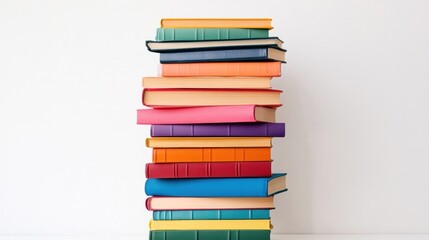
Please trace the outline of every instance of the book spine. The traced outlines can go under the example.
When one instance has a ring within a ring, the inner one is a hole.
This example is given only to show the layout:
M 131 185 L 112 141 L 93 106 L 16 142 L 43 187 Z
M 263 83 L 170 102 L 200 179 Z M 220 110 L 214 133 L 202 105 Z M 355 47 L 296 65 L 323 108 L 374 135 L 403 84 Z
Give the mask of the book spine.
M 270 230 L 183 230 L 179 231 L 175 230 L 154 230 L 150 232 L 149 240 L 270 240 Z
M 270 211 L 267 209 L 245 209 L 241 210 L 175 210 L 153 211 L 153 219 L 156 220 L 227 220 L 250 219 L 270 219 Z
M 172 125 L 151 125 L 151 136 L 156 137 L 192 137 L 192 136 L 196 137 L 201 136 L 201 137 L 210 136 L 218 136 L 233 137 L 248 136 L 275 137 L 285 137 L 285 123 L 233 123 L 231 124 L 194 124 Z
M 194 162 L 238 162 L 251 161 L 255 162 L 260 161 L 271 161 L 271 148 L 267 147 L 260 147 L 252 148 L 247 148 L 153 148 L 152 161 L 154 163 L 176 163 L 181 162 L 185 163 Z
M 170 220 L 166 221 L 162 220 L 150 220 L 149 225 L 150 230 L 270 230 L 271 225 L 269 220 L 263 220 L 257 219 L 259 220 Z
M 236 76 L 259 77 L 277 77 L 281 76 L 281 62 L 222 62 L 224 63 L 216 62 L 210 63 L 181 63 L 165 64 L 161 64 L 161 68 L 162 76 L 167 77 L 172 76 L 227 76 Z
M 232 162 L 210 163 L 182 163 L 146 164 L 146 177 L 149 178 L 214 178 L 237 177 L 267 177 L 271 176 L 271 162 Z
M 245 29 L 223 28 L 158 28 L 156 35 L 156 41 L 181 41 L 204 40 L 217 40 L 240 39 L 267 38 L 270 36 L 268 30 L 262 29 Z

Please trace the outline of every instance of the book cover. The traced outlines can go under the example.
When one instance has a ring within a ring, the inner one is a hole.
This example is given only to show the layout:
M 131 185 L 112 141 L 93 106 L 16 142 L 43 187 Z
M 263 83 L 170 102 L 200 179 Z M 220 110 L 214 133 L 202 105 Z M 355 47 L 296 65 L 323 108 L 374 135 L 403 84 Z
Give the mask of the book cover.
M 271 18 L 165 18 L 161 20 L 161 27 L 164 28 L 230 28 L 267 29 L 272 29 Z
M 222 162 L 253 162 L 262 161 L 264 162 L 271 161 L 271 148 L 267 147 L 226 147 L 228 148 L 220 147 L 194 147 L 190 148 L 153 148 L 152 161 L 154 163 L 200 163 L 209 162 L 213 163 Z M 191 165 L 186 167 L 192 167 Z
M 281 62 L 213 62 L 211 63 L 191 63 L 161 64 L 161 74 L 166 77 L 183 76 L 233 76 L 256 77 L 281 77 Z
M 153 211 L 153 219 L 156 220 L 226 220 L 249 219 L 270 219 L 270 210 L 266 209 L 242 209 L 240 210 L 171 210 L 157 211 Z
M 199 107 L 178 108 L 166 109 L 141 109 L 137 110 L 137 124 L 188 124 L 211 123 L 221 123 L 244 122 L 275 122 L 275 109 L 271 108 L 261 107 L 253 105 L 243 105 L 241 106 L 221 106 Z
M 220 89 L 224 88 L 225 89 L 267 89 L 271 88 L 271 77 L 145 77 L 142 81 L 142 86 L 145 88 L 197 88 L 195 89 L 201 88 Z
M 212 210 L 235 209 L 274 209 L 274 205 L 273 196 L 268 197 L 215 197 L 217 198 L 209 197 L 150 197 L 146 199 L 146 208 L 151 211 L 156 210 Z
M 218 124 L 176 124 L 152 125 L 150 132 L 152 137 L 197 137 L 212 136 L 238 137 L 242 136 L 269 137 L 285 137 L 285 123 L 257 123 L 240 123 Z
M 150 232 L 149 240 L 153 240 L 270 240 L 270 230 L 154 230 Z
M 153 137 L 146 139 L 146 146 L 153 148 L 246 148 L 263 147 L 268 148 L 272 147 L 272 137 Z
M 235 48 L 235 49 L 207 50 L 198 50 L 179 52 L 166 52 L 160 53 L 160 63 L 184 63 L 207 62 L 226 62 L 243 61 L 241 62 L 250 61 L 276 61 L 285 62 L 285 56 L 286 50 L 278 48 L 270 47 L 256 47 L 258 48 L 239 49 Z
M 151 196 L 186 197 L 267 197 L 287 190 L 286 185 L 285 173 L 281 174 L 274 174 L 268 178 L 208 178 L 186 179 L 147 179 L 145 186 L 145 194 Z
M 195 106 L 221 106 L 254 105 L 269 107 L 277 107 L 281 106 L 280 95 L 283 91 L 272 89 L 149 89 L 147 88 L 143 90 L 142 97 L 142 101 L 143 105 L 154 108 L 194 107 Z
M 268 30 L 264 29 L 245 29 L 223 28 L 158 28 L 156 35 L 156 41 L 178 41 L 201 40 L 216 40 L 239 39 L 269 38 L 269 34 Z
M 152 230 L 270 230 L 270 220 L 262 220 L 259 219 L 255 220 L 151 220 L 149 223 L 149 228 Z
M 216 178 L 249 177 L 267 177 L 271 176 L 271 162 L 220 162 L 218 163 L 176 163 L 154 164 L 150 163 L 146 164 L 146 178 Z

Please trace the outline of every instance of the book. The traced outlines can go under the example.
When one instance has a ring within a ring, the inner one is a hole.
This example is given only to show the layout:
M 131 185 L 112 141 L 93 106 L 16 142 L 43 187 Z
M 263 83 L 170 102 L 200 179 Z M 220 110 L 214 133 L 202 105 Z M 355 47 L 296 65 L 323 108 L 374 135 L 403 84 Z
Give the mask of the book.
M 254 147 L 272 147 L 272 137 L 153 137 L 146 139 L 146 147 L 155 148 L 217 148 Z
M 287 190 L 286 185 L 286 174 L 274 174 L 270 177 L 260 178 L 207 178 L 185 179 L 147 179 L 145 185 L 145 191 L 147 196 L 188 197 L 268 197 Z
M 211 63 L 193 63 L 161 64 L 161 74 L 166 77 L 183 76 L 224 76 L 222 77 L 231 76 L 259 77 L 277 77 L 281 76 L 281 62 L 213 62 Z
M 271 23 L 272 19 L 270 18 L 165 18 L 161 20 L 161 27 L 164 28 L 244 28 L 255 29 L 253 28 L 262 29 L 272 29 Z
M 285 56 L 286 50 L 278 48 L 270 47 L 257 47 L 259 48 L 237 49 L 206 50 L 199 50 L 179 52 L 166 52 L 160 53 L 160 63 L 185 63 L 208 62 L 226 62 L 243 61 L 241 62 L 250 61 L 276 61 L 285 62 Z
M 203 41 L 199 40 L 166 42 L 164 41 L 146 41 L 146 46 L 149 51 L 154 52 L 178 52 L 183 51 L 202 50 L 225 49 L 248 48 L 253 48 L 262 46 L 269 47 L 273 47 L 282 48 L 283 41 L 276 37 L 268 37 L 270 38 L 237 39 L 215 40 Z
M 226 220 L 249 219 L 270 219 L 270 210 L 266 209 L 242 209 L 240 210 L 171 210 L 157 211 L 153 211 L 153 219 L 156 220 Z
M 231 88 L 236 89 L 234 88 L 254 89 L 252 88 L 261 89 L 266 89 L 271 88 L 271 77 L 145 77 L 142 81 L 142 86 L 145 88 L 215 88 L 219 89 L 223 88 L 226 89 Z
M 281 137 L 285 137 L 285 123 L 264 123 L 256 122 L 254 123 L 250 123 L 208 124 L 178 124 L 170 125 L 172 124 L 160 125 L 152 125 L 150 130 L 151 136 L 156 137 L 196 137 L 213 136 L 238 137 L 242 136 Z
M 149 240 L 270 240 L 270 230 L 179 230 L 153 230 L 150 231 Z
M 171 163 L 159 164 L 147 163 L 146 165 L 145 172 L 146 178 L 209 178 L 254 177 L 264 177 L 271 176 L 271 161 L 265 162 L 236 162 L 192 163 Z
M 280 98 L 281 90 L 265 89 L 143 89 L 142 100 L 143 105 L 154 108 L 165 107 L 171 108 L 174 107 L 209 106 L 220 106 L 243 105 L 254 105 L 272 107 L 277 107 L 281 106 Z
M 268 197 L 235 197 L 218 197 L 214 198 L 208 197 L 150 197 L 146 199 L 146 208 L 151 211 L 152 210 L 211 210 L 234 209 L 274 209 L 274 205 L 273 196 Z
M 245 29 L 223 28 L 158 28 L 156 34 L 156 41 L 183 41 L 206 40 L 217 40 L 240 39 L 246 39 L 267 38 L 269 37 L 269 33 L 267 29 Z
M 152 161 L 154 163 L 196 163 L 213 162 L 211 163 L 220 162 L 231 162 L 231 164 L 239 162 L 271 161 L 271 148 L 267 147 L 229 147 L 225 148 L 219 147 L 194 147 L 190 148 L 153 148 Z M 193 166 L 186 166 L 188 167 L 194 167 Z
M 270 224 L 270 220 L 263 220 L 259 219 L 257 220 L 150 220 L 149 225 L 150 230 L 270 230 L 271 228 Z
M 141 109 L 137 110 L 137 124 L 188 124 L 211 123 L 223 123 L 246 122 L 275 122 L 275 109 L 271 108 L 261 107 L 253 105 L 243 105 L 241 106 L 221 106 L 199 107 L 178 108 L 164 109 Z

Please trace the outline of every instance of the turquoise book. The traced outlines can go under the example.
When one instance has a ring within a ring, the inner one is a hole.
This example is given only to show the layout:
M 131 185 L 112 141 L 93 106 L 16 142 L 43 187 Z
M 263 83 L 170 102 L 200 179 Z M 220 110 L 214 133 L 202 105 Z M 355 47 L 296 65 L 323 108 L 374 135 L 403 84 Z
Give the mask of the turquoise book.
M 263 219 L 270 219 L 270 210 L 266 209 L 244 209 L 240 210 L 173 210 L 153 211 L 153 220 L 240 220 Z
M 150 231 L 149 238 L 151 240 L 270 240 L 270 230 L 158 230 L 154 231 Z
M 248 29 L 226 28 L 158 28 L 156 35 L 156 41 L 180 41 L 203 40 L 217 40 L 240 39 L 269 38 L 269 29 Z
M 145 186 L 146 195 L 151 196 L 187 197 L 265 197 L 274 195 L 287 190 L 286 185 L 286 173 L 278 173 L 266 178 L 206 178 L 184 179 L 154 179 L 156 178 L 147 179 Z

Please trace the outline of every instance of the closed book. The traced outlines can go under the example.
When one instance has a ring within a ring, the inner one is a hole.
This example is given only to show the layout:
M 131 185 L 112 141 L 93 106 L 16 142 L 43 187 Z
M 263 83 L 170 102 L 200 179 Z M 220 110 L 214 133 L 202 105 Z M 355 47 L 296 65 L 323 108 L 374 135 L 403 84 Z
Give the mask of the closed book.
M 218 124 L 187 124 L 165 125 L 151 125 L 151 136 L 156 137 L 196 137 L 213 136 L 238 137 L 242 136 L 279 137 L 285 137 L 285 123 L 257 123 L 240 123 Z
M 146 178 L 204 178 L 249 177 L 266 177 L 271 176 L 271 162 L 221 162 L 217 163 L 174 163 L 156 164 L 150 163 L 146 164 Z
M 185 197 L 267 197 L 287 190 L 286 185 L 286 174 L 274 174 L 270 177 L 264 178 L 207 178 L 185 179 L 146 179 L 145 188 L 146 195 L 152 196 Z
M 274 205 L 273 196 L 268 197 L 215 197 L 217 198 L 209 197 L 150 197 L 146 199 L 146 208 L 149 210 L 210 210 L 233 209 L 274 209 Z
M 153 219 L 156 220 L 226 220 L 249 219 L 270 219 L 270 210 L 266 209 L 241 209 L 239 210 L 171 210 L 157 211 L 153 211 Z
M 196 106 L 219 106 L 254 105 L 270 107 L 277 107 L 281 106 L 280 98 L 281 90 L 267 89 L 143 89 L 142 100 L 143 105 L 155 108 L 193 107 Z
M 242 89 L 240 88 L 249 89 L 266 89 L 271 88 L 271 77 L 144 77 L 141 85 L 145 88 L 207 88 L 222 89 L 220 88 L 229 89 L 227 88 L 236 89 Z
M 239 106 L 221 106 L 199 107 L 178 108 L 164 109 L 141 109 L 137 110 L 137 124 L 188 124 L 211 123 L 222 123 L 245 122 L 275 122 L 275 109 L 271 108 L 255 106 L 255 105 L 241 105 Z
M 166 77 L 173 76 L 226 76 L 235 76 L 254 77 L 252 76 L 261 77 L 281 77 L 281 62 L 213 62 L 211 63 L 187 63 L 165 64 L 161 64 L 161 74 Z
M 245 29 L 223 28 L 158 28 L 156 35 L 156 41 L 178 41 L 201 40 L 216 40 L 239 39 L 269 38 L 269 31 L 266 29 Z
M 150 232 L 149 240 L 270 240 L 270 230 L 154 230 Z
M 278 48 L 270 47 L 257 47 L 259 48 L 237 49 L 206 50 L 198 50 L 179 52 L 172 52 L 160 53 L 160 63 L 184 63 L 207 62 L 223 62 L 246 61 L 276 61 L 285 62 L 285 56 L 286 50 Z
M 237 148 L 246 147 L 272 147 L 272 137 L 155 137 L 151 138 L 146 138 L 146 146 L 152 148 L 232 148 L 239 147 Z
M 242 48 L 254 48 L 262 46 L 269 46 L 274 47 L 281 48 L 284 42 L 277 37 L 269 37 L 271 38 L 247 39 L 235 39 L 203 41 L 195 40 L 197 41 L 176 41 L 172 42 L 158 41 L 146 41 L 146 45 L 149 51 L 156 52 L 178 52 L 182 51 L 203 50 L 223 49 Z
M 254 29 L 252 28 L 263 29 L 272 29 L 271 18 L 165 18 L 161 20 L 161 27 L 164 28 L 247 28 Z
M 194 147 L 190 148 L 153 148 L 152 161 L 154 163 L 199 163 L 210 162 L 214 163 L 219 162 L 250 162 L 265 161 L 263 162 L 271 161 L 271 148 L 267 147 L 229 147 L 225 148 L 221 147 Z M 193 166 L 185 166 L 189 168 Z
M 256 220 L 151 220 L 148 227 L 152 230 L 270 230 L 271 228 L 270 224 L 270 220 Z

